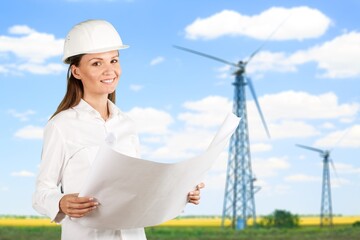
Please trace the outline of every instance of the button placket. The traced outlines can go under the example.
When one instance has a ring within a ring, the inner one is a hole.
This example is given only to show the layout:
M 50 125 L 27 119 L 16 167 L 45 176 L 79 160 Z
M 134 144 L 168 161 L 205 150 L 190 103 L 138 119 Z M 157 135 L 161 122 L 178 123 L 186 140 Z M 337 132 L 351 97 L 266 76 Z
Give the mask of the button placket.
M 105 137 L 105 141 L 108 145 L 112 146 L 115 145 L 116 141 L 117 138 L 115 133 L 111 131 L 108 130 L 108 122 L 107 122 L 105 123 L 104 124 Z

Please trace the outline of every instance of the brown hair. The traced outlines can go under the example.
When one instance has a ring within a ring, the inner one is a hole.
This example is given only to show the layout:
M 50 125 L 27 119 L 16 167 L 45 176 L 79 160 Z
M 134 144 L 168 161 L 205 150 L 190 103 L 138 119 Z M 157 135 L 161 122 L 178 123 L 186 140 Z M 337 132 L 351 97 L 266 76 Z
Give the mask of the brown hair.
M 51 119 L 59 113 L 64 110 L 66 110 L 75 106 L 78 105 L 84 94 L 84 90 L 82 82 L 74 77 L 71 72 L 71 66 L 74 65 L 77 67 L 80 65 L 80 62 L 84 54 L 80 54 L 75 56 L 70 57 L 65 61 L 70 64 L 67 73 L 67 89 L 64 97 L 57 108 L 57 109 L 50 119 Z M 114 103 L 115 103 L 115 99 L 116 93 L 115 91 L 113 93 L 108 94 L 108 99 Z

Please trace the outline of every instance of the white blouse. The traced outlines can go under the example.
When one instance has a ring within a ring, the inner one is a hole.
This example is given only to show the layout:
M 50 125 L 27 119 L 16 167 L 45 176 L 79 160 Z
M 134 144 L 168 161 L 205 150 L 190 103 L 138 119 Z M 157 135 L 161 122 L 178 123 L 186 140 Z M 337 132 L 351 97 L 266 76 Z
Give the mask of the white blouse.
M 63 213 L 59 213 L 59 201 L 66 194 L 79 193 L 100 145 L 105 141 L 118 151 L 129 156 L 139 157 L 139 143 L 138 136 L 136 132 L 134 122 L 117 108 L 111 101 L 108 101 L 110 115 L 108 120 L 104 121 L 98 112 L 82 99 L 79 104 L 74 107 L 59 113 L 49 121 L 45 127 L 40 171 L 37 179 L 35 192 L 33 196 L 33 207 L 40 213 L 46 215 L 56 222 L 62 224 L 62 233 L 61 235 L 63 240 L 86 239 L 111 240 L 141 240 L 146 239 L 144 229 L 114 230 L 100 230 L 85 227 L 73 221 Z

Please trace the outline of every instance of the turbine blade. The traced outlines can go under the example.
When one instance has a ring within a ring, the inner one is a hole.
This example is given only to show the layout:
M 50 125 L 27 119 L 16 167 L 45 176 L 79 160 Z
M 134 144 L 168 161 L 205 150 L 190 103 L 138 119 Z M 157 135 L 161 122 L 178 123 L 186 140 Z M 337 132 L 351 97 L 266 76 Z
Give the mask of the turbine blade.
M 246 66 L 253 58 L 265 45 L 273 36 L 280 28 L 288 19 L 291 15 L 288 15 L 275 29 L 267 38 L 259 47 L 259 48 L 254 51 L 250 56 L 249 58 L 245 63 Z
M 338 140 L 329 151 L 330 152 L 332 152 L 335 148 L 336 147 L 340 145 L 340 144 L 348 133 L 352 130 L 353 127 L 349 127 L 351 128 L 348 128 L 345 132 Z
M 318 153 L 324 154 L 324 151 L 323 150 L 312 147 L 307 146 L 299 144 L 296 144 L 297 147 L 298 145 L 298 147 L 313 151 L 320 152 Z
M 192 53 L 208 58 L 224 63 L 235 67 L 240 67 L 236 64 L 231 62 L 215 57 L 211 55 L 210 55 L 200 52 L 186 48 L 175 45 L 173 45 L 173 47 L 178 49 Z
M 252 81 L 250 78 L 246 78 L 247 80 L 248 85 L 250 89 L 251 93 L 253 97 L 258 111 L 262 121 L 264 127 L 268 137 L 271 138 L 267 125 L 265 121 L 265 119 L 262 112 L 256 95 L 255 90 L 253 86 Z
M 339 184 L 341 184 L 341 181 L 337 173 L 334 162 L 330 157 L 329 161 L 330 160 L 331 165 L 333 169 L 337 180 L 338 180 Z

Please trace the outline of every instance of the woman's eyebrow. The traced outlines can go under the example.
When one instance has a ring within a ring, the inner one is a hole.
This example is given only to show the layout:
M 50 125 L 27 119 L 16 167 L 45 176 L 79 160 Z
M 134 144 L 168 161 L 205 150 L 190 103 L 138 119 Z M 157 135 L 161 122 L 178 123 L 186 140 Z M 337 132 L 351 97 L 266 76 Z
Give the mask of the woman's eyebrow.
M 93 60 L 103 60 L 103 59 L 99 57 L 95 57 L 88 60 L 88 62 L 89 62 Z
M 95 57 L 90 59 L 87 61 L 89 62 L 93 60 L 105 60 L 103 58 L 99 57 Z M 120 55 L 116 55 L 112 57 L 110 58 L 112 59 L 120 57 L 118 56 Z

